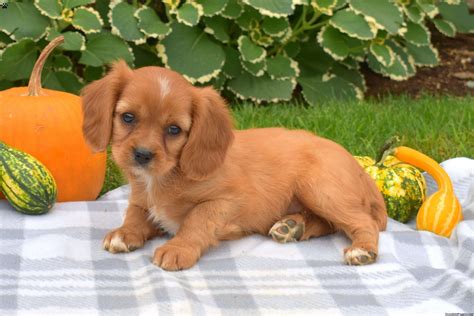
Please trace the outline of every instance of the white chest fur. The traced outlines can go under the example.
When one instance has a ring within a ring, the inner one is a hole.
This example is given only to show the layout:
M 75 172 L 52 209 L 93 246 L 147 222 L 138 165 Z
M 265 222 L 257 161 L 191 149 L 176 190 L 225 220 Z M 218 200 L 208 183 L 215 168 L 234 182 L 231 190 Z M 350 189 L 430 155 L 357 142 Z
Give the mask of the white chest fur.
M 167 232 L 173 235 L 175 235 L 176 234 L 178 230 L 180 225 L 175 221 L 168 217 L 164 208 L 162 208 L 152 207 L 149 211 L 149 219 L 153 221 L 156 225 L 158 225 L 162 228 Z

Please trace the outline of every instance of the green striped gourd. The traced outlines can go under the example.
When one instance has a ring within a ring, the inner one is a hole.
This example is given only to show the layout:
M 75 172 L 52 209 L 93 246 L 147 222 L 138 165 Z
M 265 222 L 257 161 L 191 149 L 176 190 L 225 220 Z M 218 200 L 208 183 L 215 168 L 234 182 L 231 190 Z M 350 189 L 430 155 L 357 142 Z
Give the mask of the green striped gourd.
M 18 211 L 27 214 L 33 215 L 45 213 L 51 209 L 56 200 L 57 190 L 55 181 L 48 169 L 36 159 L 32 156 L 26 153 L 8 146 L 0 141 L 0 173 L 1 179 L 0 184 L 0 188 L 3 193 L 12 206 Z

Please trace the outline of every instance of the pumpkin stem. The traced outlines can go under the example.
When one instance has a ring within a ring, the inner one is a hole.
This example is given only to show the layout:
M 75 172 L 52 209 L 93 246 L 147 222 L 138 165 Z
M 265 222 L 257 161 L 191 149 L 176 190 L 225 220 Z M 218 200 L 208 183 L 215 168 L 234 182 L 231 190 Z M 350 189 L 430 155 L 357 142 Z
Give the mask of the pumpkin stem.
M 58 46 L 64 42 L 64 36 L 58 36 L 53 40 L 44 48 L 36 62 L 33 69 L 29 80 L 28 89 L 28 96 L 36 96 L 43 95 L 41 83 L 41 75 L 45 62 L 49 56 L 52 51 Z
M 376 166 L 381 166 L 388 155 L 390 155 L 394 146 L 400 142 L 400 138 L 396 135 L 397 136 L 393 136 L 386 141 L 384 145 L 380 148 L 379 152 L 376 158 Z

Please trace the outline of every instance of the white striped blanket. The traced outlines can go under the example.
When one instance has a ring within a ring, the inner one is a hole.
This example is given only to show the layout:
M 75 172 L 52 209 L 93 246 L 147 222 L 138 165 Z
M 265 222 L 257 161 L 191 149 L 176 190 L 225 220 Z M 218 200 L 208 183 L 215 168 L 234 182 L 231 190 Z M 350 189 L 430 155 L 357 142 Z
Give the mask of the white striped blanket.
M 0 201 L 0 315 L 140 315 L 179 315 L 183 314 L 254 315 L 302 314 L 309 315 L 379 315 L 436 314 L 473 312 L 474 243 L 474 174 L 473 160 L 465 160 L 468 166 L 459 175 L 459 160 L 451 172 L 457 194 L 463 205 L 465 220 L 459 224 L 450 239 L 414 229 L 412 225 L 406 225 L 390 220 L 387 231 L 381 233 L 379 261 L 374 265 L 358 267 L 343 265 L 342 250 L 350 241 L 340 233 L 297 243 L 278 244 L 264 236 L 252 236 L 237 241 L 225 242 L 205 254 L 196 266 L 189 270 L 177 272 L 166 272 L 151 264 L 151 257 L 155 248 L 165 242 L 166 238 L 159 238 L 148 242 L 144 248 L 128 254 L 111 254 L 103 250 L 101 241 L 107 231 L 120 225 L 127 204 L 128 186 L 122 187 L 109 193 L 100 200 L 92 202 L 58 203 L 49 214 L 41 216 L 27 216 L 16 212 L 4 201 Z M 435 183 L 428 179 L 431 192 Z

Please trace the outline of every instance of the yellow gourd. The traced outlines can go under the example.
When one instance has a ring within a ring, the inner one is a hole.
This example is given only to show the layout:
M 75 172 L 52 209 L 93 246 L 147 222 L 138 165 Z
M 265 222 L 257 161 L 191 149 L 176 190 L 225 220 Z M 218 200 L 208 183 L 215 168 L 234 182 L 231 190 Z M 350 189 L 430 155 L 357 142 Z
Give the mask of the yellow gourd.
M 454 193 L 451 181 L 447 173 L 441 167 L 438 163 L 429 157 L 411 148 L 401 146 L 393 149 L 393 155 L 400 160 L 415 166 L 428 172 L 434 179 L 437 182 L 439 190 L 427 198 L 420 208 L 416 221 L 418 230 L 425 230 L 433 232 L 441 236 L 450 237 L 450 236 L 457 223 L 463 219 L 460 204 Z

